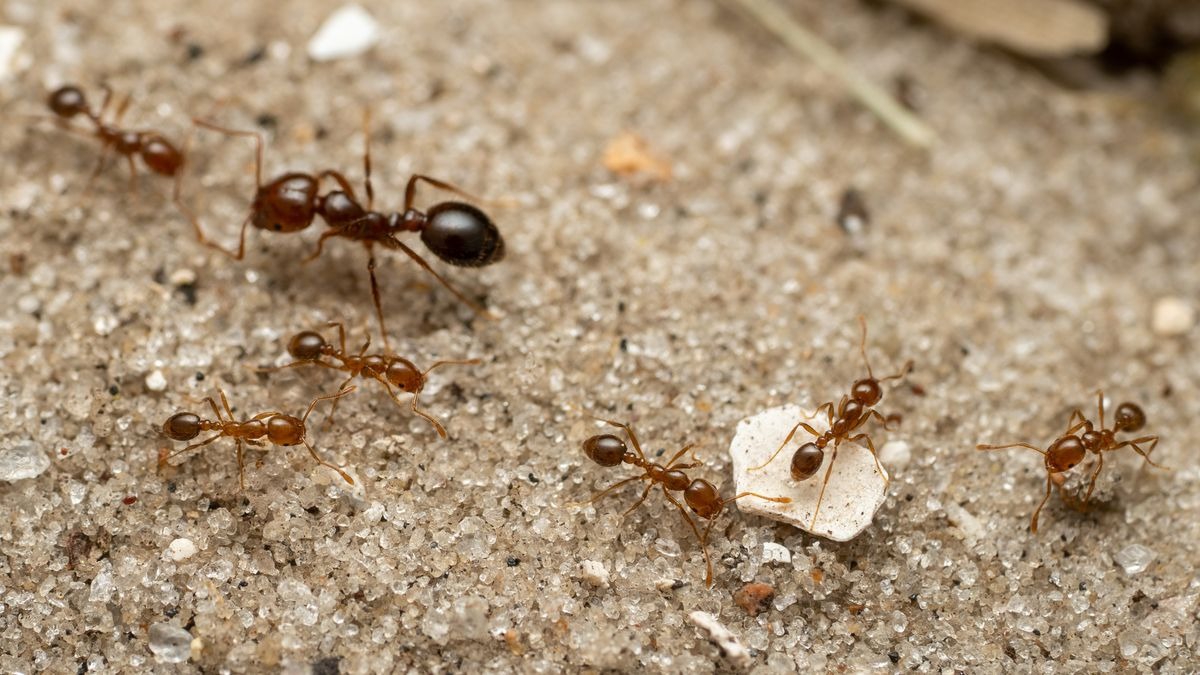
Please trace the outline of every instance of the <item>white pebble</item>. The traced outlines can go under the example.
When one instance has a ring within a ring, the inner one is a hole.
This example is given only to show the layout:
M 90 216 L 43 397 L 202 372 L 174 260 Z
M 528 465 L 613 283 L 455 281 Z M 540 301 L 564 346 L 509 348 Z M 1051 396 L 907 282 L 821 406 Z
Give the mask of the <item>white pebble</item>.
M 580 563 L 582 580 L 596 587 L 608 587 L 610 579 L 609 573 L 602 562 L 590 560 L 585 560 Z
M 172 272 L 169 278 L 170 283 L 176 286 L 194 284 L 196 280 L 196 275 L 194 271 L 189 268 L 180 268 Z
M 145 385 L 150 391 L 161 392 L 167 388 L 167 381 L 161 370 L 155 370 L 145 377 Z
M 1153 307 L 1152 314 L 1152 329 L 1156 334 L 1164 336 L 1177 336 L 1187 333 L 1193 326 L 1195 322 L 1195 312 L 1193 307 L 1181 298 L 1173 296 L 1158 298 Z
M 1140 574 L 1146 570 L 1156 557 L 1155 551 L 1139 544 L 1132 544 L 1125 547 L 1114 556 L 1114 560 L 1129 576 Z
M 309 57 L 316 61 L 327 61 L 356 56 L 366 51 L 378 41 L 380 32 L 378 24 L 372 16 L 359 5 L 347 5 L 340 8 L 328 17 L 308 43 L 307 50 Z
M 13 26 L 0 26 L 0 80 L 7 80 L 28 64 L 28 58 L 19 56 L 19 50 L 24 40 L 25 34 L 21 28 Z
M 165 556 L 170 559 L 177 562 L 187 559 L 195 555 L 197 551 L 197 547 L 190 539 L 182 538 L 177 538 L 170 543 L 165 552 Z
M 182 663 L 187 661 L 191 655 L 193 638 L 189 632 L 181 628 L 165 623 L 152 623 L 149 628 L 149 647 L 159 663 Z
M 749 652 L 732 632 L 718 621 L 717 617 L 709 613 L 701 611 L 694 611 L 689 614 L 689 619 L 693 624 L 707 632 L 711 641 L 718 646 L 733 666 L 747 670 L 752 665 L 753 661 Z
M 902 467 L 907 465 L 911 460 L 911 449 L 909 444 L 902 440 L 888 440 L 879 450 L 880 461 L 890 467 Z
M 31 441 L 22 441 L 0 451 L 0 480 L 13 482 L 38 476 L 48 469 L 50 465 L 50 459 L 46 453 L 40 450 Z
M 791 553 L 789 549 L 784 546 L 774 542 L 764 542 L 763 547 L 763 563 L 774 563 L 791 564 Z
M 813 439 L 800 428 L 789 444 L 769 466 L 754 470 L 750 468 L 765 463 L 798 421 L 806 420 L 819 432 L 828 426 L 823 420 L 809 419 L 810 413 L 793 404 L 767 410 L 740 421 L 729 450 L 737 492 L 753 492 L 767 496 L 791 498 L 791 503 L 780 503 L 749 497 L 737 500 L 738 510 L 791 524 L 811 533 L 837 541 L 848 541 L 865 530 L 884 501 L 887 493 L 887 473 L 880 474 L 869 450 L 857 444 L 844 443 L 840 446 L 815 523 L 814 514 L 826 472 L 833 455 L 832 448 L 826 448 L 823 463 L 814 476 L 804 481 L 792 481 L 789 470 L 791 457 L 796 448 Z

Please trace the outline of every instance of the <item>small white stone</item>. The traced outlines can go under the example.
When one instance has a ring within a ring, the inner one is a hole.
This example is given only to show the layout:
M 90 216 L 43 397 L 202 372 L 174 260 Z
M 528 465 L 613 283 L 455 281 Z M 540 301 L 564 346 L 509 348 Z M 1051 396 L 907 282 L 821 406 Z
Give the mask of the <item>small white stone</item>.
M 0 480 L 12 482 L 35 477 L 43 473 L 50 465 L 50 458 L 46 453 L 40 450 L 31 441 L 22 441 L 0 451 Z
M 774 542 L 764 542 L 762 555 L 764 563 L 774 563 L 791 564 L 791 553 L 789 549 L 784 546 Z
M 1125 547 L 1114 556 L 1114 561 L 1123 568 L 1126 574 L 1131 576 L 1139 574 L 1146 570 L 1156 557 L 1155 551 L 1139 544 L 1132 544 Z
M 1183 299 L 1173 296 L 1158 298 L 1153 307 L 1151 324 L 1153 330 L 1157 335 L 1168 336 L 1177 336 L 1187 333 L 1193 326 L 1195 322 L 1195 309 Z
M 190 539 L 182 538 L 177 538 L 170 543 L 165 552 L 165 556 L 170 559 L 177 562 L 187 559 L 195 555 L 197 551 L 197 547 Z
M 798 482 L 791 479 L 789 467 L 793 450 L 812 439 L 800 428 L 787 447 L 765 468 L 751 470 L 767 461 L 797 422 L 805 420 L 820 433 L 828 426 L 826 420 L 812 419 L 810 413 L 793 404 L 767 410 L 740 421 L 729 450 L 737 492 L 753 492 L 767 496 L 791 498 L 791 503 L 779 503 L 748 497 L 737 500 L 738 510 L 788 523 L 814 534 L 838 541 L 848 541 L 865 530 L 886 498 L 888 475 L 881 473 L 867 447 L 843 442 L 837 450 L 837 461 L 833 464 L 819 512 L 816 508 L 834 448 L 826 448 L 824 461 L 816 474 L 807 480 Z
M 601 561 L 585 560 L 580 563 L 582 580 L 596 587 L 608 587 L 610 580 L 609 573 Z
M 341 7 L 328 17 L 308 43 L 307 50 L 309 57 L 316 61 L 327 61 L 356 56 L 366 51 L 378 41 L 380 30 L 377 21 L 361 6 L 352 4 Z
M 707 632 L 710 640 L 718 646 L 733 666 L 747 670 L 752 665 L 753 660 L 749 652 L 741 643 L 735 634 L 719 622 L 716 616 L 702 611 L 694 611 L 689 614 L 690 622 Z
M 28 60 L 19 56 L 20 47 L 24 41 L 25 33 L 21 28 L 13 26 L 0 26 L 0 80 L 8 79 L 25 66 Z
M 910 463 L 911 459 L 911 448 L 909 444 L 902 440 L 888 440 L 879 450 L 880 461 L 887 466 L 895 468 L 903 467 Z
M 145 385 L 150 391 L 161 392 L 167 388 L 167 381 L 162 371 L 156 369 L 145 377 Z
M 195 272 L 189 268 L 181 268 L 172 272 L 169 278 L 170 283 L 175 286 L 194 284 L 196 280 Z
M 191 655 L 193 638 L 189 632 L 181 628 L 165 623 L 152 623 L 149 628 L 148 636 L 150 649 L 159 663 L 182 663 L 187 661 Z

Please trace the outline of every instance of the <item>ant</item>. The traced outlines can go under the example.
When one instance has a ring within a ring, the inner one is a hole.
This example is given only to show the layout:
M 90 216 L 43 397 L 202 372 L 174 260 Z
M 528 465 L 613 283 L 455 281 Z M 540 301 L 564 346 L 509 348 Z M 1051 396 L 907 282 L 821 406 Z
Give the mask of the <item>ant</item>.
M 1031 517 L 1031 532 L 1036 534 L 1038 530 L 1038 520 L 1040 512 L 1050 498 L 1052 482 L 1058 484 L 1061 496 L 1062 486 L 1062 474 L 1082 462 L 1088 451 L 1096 454 L 1097 464 L 1090 478 L 1089 486 L 1081 504 L 1086 505 L 1094 490 L 1098 476 L 1104 464 L 1104 453 L 1131 446 L 1149 464 L 1158 468 L 1165 468 L 1150 459 L 1149 454 L 1157 445 L 1159 437 L 1154 435 L 1118 442 L 1115 436 L 1117 432 L 1136 432 L 1145 425 L 1146 419 L 1144 412 L 1137 404 L 1130 402 L 1121 403 L 1116 410 L 1112 428 L 1105 428 L 1104 413 L 1104 399 L 1102 391 L 1097 391 L 1099 429 L 1077 409 L 1070 416 L 1067 429 L 1045 451 L 1023 441 L 1004 445 L 977 445 L 977 450 L 986 451 L 1019 447 L 1027 448 L 1043 455 L 1047 479 L 1045 495 Z
M 425 371 L 419 370 L 412 361 L 398 356 L 386 354 L 365 355 L 370 343 L 369 335 L 356 356 L 347 352 L 344 325 L 340 322 L 329 322 L 329 326 L 338 328 L 339 346 L 335 347 L 315 331 L 302 331 L 291 338 L 287 348 L 289 354 L 297 360 L 283 366 L 268 368 L 260 368 L 258 372 L 269 372 L 290 368 L 314 365 L 345 372 L 350 374 L 339 387 L 341 391 L 355 377 L 371 378 L 381 383 L 397 406 L 403 406 L 393 388 L 412 394 L 411 403 L 412 411 L 430 422 L 441 437 L 447 438 L 446 430 L 440 422 L 419 408 L 419 396 L 427 381 L 428 373 L 442 365 L 475 365 L 481 362 L 477 359 L 436 361 Z M 335 399 L 327 423 L 331 422 L 338 403 Z
M 865 433 L 851 435 L 873 417 L 883 423 L 885 429 L 889 429 L 888 420 L 873 408 L 883 397 L 882 382 L 902 378 L 912 370 L 914 363 L 908 360 L 899 373 L 880 379 L 875 378 L 866 354 L 867 326 L 864 316 L 859 315 L 862 332 L 860 351 L 869 376 L 854 382 L 848 395 L 844 394 L 836 408 L 831 400 L 818 407 L 808 419 L 818 416 L 822 410 L 826 410 L 829 427 L 824 433 L 819 433 L 803 420 L 795 425 L 779 447 L 766 462 L 749 470 L 759 470 L 769 465 L 789 443 L 800 427 L 814 436 L 815 440 L 800 446 L 791 457 L 790 472 L 793 480 L 804 481 L 812 477 L 823 464 L 826 449 L 832 442 L 832 453 L 809 528 L 814 527 L 840 444 L 844 442 L 865 442 L 886 485 L 890 480 L 879 461 L 877 452 L 869 435 Z
M 65 125 L 70 120 L 81 115 L 91 122 L 93 129 L 91 135 L 100 140 L 103 150 L 97 164 L 88 181 L 89 186 L 108 163 L 110 149 L 126 158 L 130 171 L 131 191 L 135 186 L 136 172 L 134 160 L 136 155 L 154 173 L 168 177 L 176 177 L 184 163 L 184 154 L 162 135 L 153 131 L 138 131 L 120 128 L 119 124 L 131 100 L 129 96 L 125 96 L 118 105 L 112 123 L 103 120 L 112 97 L 112 91 L 106 84 L 102 88 L 104 95 L 99 109 L 93 111 L 81 89 L 73 85 L 65 85 L 50 93 L 47 104 L 63 128 L 79 133 L 84 133 Z
M 629 425 L 609 420 L 599 420 L 625 431 L 636 453 L 630 452 L 625 442 L 613 434 L 594 435 L 583 442 L 583 449 L 588 458 L 605 468 L 625 463 L 642 469 L 642 474 L 621 480 L 598 493 L 585 504 L 595 502 L 623 485 L 634 481 L 649 480 L 640 498 L 623 515 L 627 515 L 643 503 L 655 485 L 660 485 L 664 496 L 677 508 L 700 542 L 706 565 L 706 586 L 712 587 L 713 571 L 707 548 L 707 539 L 717 516 L 721 513 L 725 506 L 743 497 L 752 496 L 777 503 L 790 503 L 791 499 L 786 497 L 769 497 L 751 492 L 743 492 L 729 499 L 723 499 L 711 483 L 703 479 L 690 479 L 684 470 L 702 465 L 692 453 L 693 462 L 681 464 L 675 463 L 695 445 L 687 444 L 677 452 L 665 466 L 648 461 L 633 430 Z M 682 491 L 684 500 L 695 516 L 710 521 L 702 534 L 672 491 Z
M 215 420 L 204 419 L 191 412 L 179 412 L 167 419 L 163 426 L 163 434 L 176 441 L 190 441 L 205 431 L 217 431 L 215 435 L 170 454 L 160 455 L 159 462 L 160 469 L 173 457 L 209 444 L 223 437 L 232 437 L 236 442 L 240 486 L 244 489 L 244 460 L 243 443 L 257 447 L 264 447 L 267 443 L 283 447 L 304 445 L 319 464 L 335 470 L 348 484 L 355 484 L 353 478 L 342 469 L 324 460 L 307 440 L 305 422 L 318 403 L 324 400 L 335 400 L 352 392 L 356 388 L 352 386 L 333 394 L 319 397 L 311 402 L 303 416 L 299 418 L 276 411 L 263 412 L 241 423 L 235 419 L 223 390 L 218 389 L 222 404 L 229 419 L 224 419 L 212 396 L 204 399 L 214 413 Z
M 368 269 L 373 299 L 386 351 L 390 351 L 375 271 L 374 245 L 401 250 L 461 301 L 480 314 L 491 316 L 483 307 L 468 298 L 434 270 L 418 253 L 400 240 L 396 235 L 406 232 L 420 232 L 421 242 L 440 259 L 452 265 L 466 267 L 481 267 L 500 261 L 505 256 L 505 243 L 497 227 L 481 209 L 463 202 L 451 201 L 437 203 L 424 212 L 414 208 L 417 184 L 422 181 L 432 186 L 477 201 L 481 201 L 451 184 L 421 174 L 412 175 L 406 186 L 403 211 L 386 214 L 374 210 L 374 191 L 371 179 L 369 113 L 364 115 L 364 163 L 366 203 L 364 208 L 345 175 L 335 170 L 324 170 L 315 175 L 301 172 L 288 172 L 264 185 L 263 178 L 264 137 L 258 132 L 231 129 L 193 118 L 193 124 L 230 136 L 252 137 L 256 146 L 256 192 L 247 216 L 241 226 L 237 251 L 232 251 L 207 240 L 197 218 L 178 198 L 175 203 L 191 221 L 199 241 L 237 260 L 244 258 L 246 233 L 249 225 L 265 230 L 290 233 L 308 228 L 319 215 L 330 228 L 321 234 L 314 252 L 302 261 L 306 263 L 320 256 L 326 238 L 341 237 L 361 242 L 368 253 Z M 320 193 L 323 179 L 332 179 L 339 189 Z

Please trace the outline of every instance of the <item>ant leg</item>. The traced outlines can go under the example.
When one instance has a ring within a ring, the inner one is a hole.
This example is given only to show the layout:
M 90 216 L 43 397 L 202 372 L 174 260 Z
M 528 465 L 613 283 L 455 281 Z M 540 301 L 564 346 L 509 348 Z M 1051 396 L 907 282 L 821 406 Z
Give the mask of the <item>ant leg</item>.
M 832 415 L 834 404 L 830 401 L 819 406 L 814 410 L 812 414 L 803 419 L 810 420 L 815 418 L 820 414 L 822 410 L 826 410 L 827 414 Z
M 439 283 L 453 294 L 458 300 L 471 308 L 477 313 L 492 319 L 498 318 L 497 316 L 466 296 L 433 269 L 418 253 L 391 235 L 379 242 L 380 243 L 391 248 L 396 248 L 401 250 L 412 259 L 424 270 L 436 279 Z
M 105 144 L 102 148 L 101 153 L 96 165 L 85 184 L 84 190 L 81 195 L 81 199 L 90 195 L 96 179 L 109 163 L 111 146 Z
M 1036 535 L 1038 531 L 1038 521 L 1040 512 L 1050 497 L 1052 486 L 1052 475 L 1048 471 L 1047 476 L 1046 491 L 1043 499 L 1033 513 L 1031 520 L 1031 532 Z
M 1083 504 L 1086 504 L 1090 499 L 1095 487 L 1098 476 L 1102 469 L 1104 461 L 1104 456 L 1102 452 L 1097 454 L 1098 458 L 1097 466 L 1092 475 L 1090 480 L 1088 489 L 1083 500 Z
M 160 456 L 158 463 L 159 468 L 167 464 L 169 460 L 177 456 L 185 453 L 191 450 L 205 446 L 215 441 L 223 436 L 223 433 L 219 433 L 209 438 L 199 442 L 191 444 L 182 449 L 164 456 Z
M 320 256 L 323 250 L 323 246 L 326 239 L 340 235 L 339 231 L 330 229 L 322 233 L 319 239 L 316 247 L 313 253 L 301 260 L 301 264 L 306 264 L 314 260 Z
M 860 439 L 864 439 L 874 460 L 877 470 L 884 481 L 886 487 L 891 481 L 886 471 L 881 464 L 871 438 L 867 434 L 863 433 L 846 439 L 849 442 L 856 442 Z
M 350 182 L 343 174 L 335 170 L 324 170 L 317 174 L 318 181 L 322 180 L 326 178 L 331 178 L 337 182 L 340 189 L 348 195 L 353 201 L 357 203 L 358 199 Z
M 333 399 L 333 403 L 324 423 L 327 428 L 332 427 L 335 413 L 337 407 L 340 402 L 340 397 L 338 397 Z M 354 378 L 356 374 L 352 374 L 340 384 L 337 391 L 342 391 Z
M 832 468 L 836 460 L 838 449 L 838 444 L 835 444 L 833 448 L 829 463 L 826 471 L 822 485 L 814 511 L 812 520 L 809 529 L 815 529 L 815 526 L 819 512 L 828 483 L 831 476 Z
M 1075 409 L 1072 413 L 1068 421 L 1067 429 L 1063 435 L 1071 435 L 1087 424 L 1087 419 L 1079 409 Z
M 1102 390 L 1097 390 L 1098 402 L 1098 406 L 1099 428 L 1104 430 L 1104 399 Z
M 882 414 L 872 408 L 868 413 L 861 418 L 859 423 L 854 426 L 857 428 L 863 424 L 868 419 L 873 416 L 879 420 L 885 430 L 892 430 L 888 425 L 888 420 Z
M 223 389 L 218 388 L 218 392 L 220 396 L 224 408 L 229 416 L 230 420 L 233 420 L 234 418 L 232 410 L 228 402 L 225 394 Z
M 262 183 L 262 171 L 264 151 L 264 143 L 262 135 L 258 132 L 254 131 L 237 130 L 223 127 L 207 121 L 196 118 L 193 118 L 193 124 L 225 135 L 232 136 L 249 137 L 254 140 L 256 147 L 256 187 L 261 187 Z
M 265 367 L 252 367 L 255 372 L 264 373 L 279 371 L 281 370 L 306 366 L 315 365 L 336 370 L 342 370 L 336 366 L 317 360 L 299 360 L 281 366 Z
M 131 102 L 131 94 L 126 93 L 119 102 L 114 116 L 114 125 L 120 125 L 121 122 Z
M 302 422 L 305 422 L 313 410 L 319 402 L 327 400 L 334 400 L 346 395 L 356 390 L 357 386 L 352 386 L 339 390 L 337 393 L 328 395 L 320 396 L 316 398 L 312 401 L 301 419 Z
M 671 469 L 672 467 L 679 458 L 695 446 L 695 443 L 689 443 L 680 449 L 669 461 L 666 465 L 666 469 Z
M 976 447 L 977 451 L 985 451 L 1005 449 L 1016 447 L 1022 447 L 1033 450 L 1044 456 L 1046 455 L 1046 451 L 1024 442 L 1017 442 L 1004 445 L 998 445 L 978 444 Z
M 627 424 L 601 418 L 595 416 L 594 419 L 605 422 L 609 425 L 623 429 L 629 437 L 635 449 L 640 457 L 644 462 L 648 461 L 632 428 Z
M 373 300 L 379 322 L 384 348 L 386 353 L 392 353 L 390 347 L 389 339 L 387 334 L 379 289 L 375 272 L 376 262 L 372 247 L 369 243 L 365 243 L 369 255 L 368 266 L 369 278 Z
M 762 495 L 758 493 L 748 491 L 746 492 L 740 493 L 730 499 L 724 500 L 723 504 L 729 504 L 744 497 L 753 496 L 768 501 L 779 503 L 791 503 L 792 499 L 785 497 L 770 497 Z
M 221 413 L 212 397 L 207 397 L 201 401 L 203 403 L 207 403 L 213 411 L 216 418 L 217 422 L 222 422 L 223 420 Z
M 126 157 L 130 175 L 129 189 L 131 197 L 135 196 L 137 191 L 137 175 L 135 163 L 132 155 L 127 155 Z
M 654 487 L 655 483 L 652 481 L 647 484 L 640 498 L 629 508 L 622 514 L 622 518 L 626 517 L 640 506 L 647 498 L 649 493 Z
M 485 202 L 486 200 L 465 191 L 452 184 L 432 178 L 426 175 L 414 174 L 410 178 L 406 186 L 405 195 L 404 210 L 407 211 L 411 209 L 415 200 L 415 195 L 416 185 L 418 181 L 424 181 L 434 187 L 451 192 L 475 202 Z
M 692 518 L 688 516 L 687 512 L 682 505 L 670 493 L 663 484 L 663 493 L 672 504 L 674 504 L 699 540 L 706 565 L 706 586 L 711 588 L 713 575 L 711 560 L 708 553 L 706 544 L 708 533 L 711 528 L 715 518 L 711 520 L 705 534 L 701 535 Z
M 769 465 L 788 444 L 792 439 L 797 431 L 803 423 L 799 421 L 790 431 L 777 449 L 770 457 L 767 461 L 760 465 L 747 469 L 752 471 L 761 469 Z
M 644 480 L 650 477 L 646 474 L 635 476 L 621 480 L 596 494 L 589 500 L 578 505 L 585 506 L 597 501 L 617 489 L 631 482 L 639 480 Z
M 477 365 L 481 363 L 480 359 L 468 359 L 464 360 L 440 360 L 435 362 L 421 374 L 423 378 L 436 368 L 446 365 Z
M 343 323 L 339 321 L 328 321 L 327 326 L 337 328 L 339 336 L 339 348 L 342 353 L 346 352 L 345 329 Z
M 440 437 L 444 439 L 448 437 L 445 428 L 438 420 L 419 408 L 418 394 L 413 394 L 410 407 L 413 413 L 425 419 L 433 426 Z M 391 398 L 397 406 L 402 408 L 403 404 L 398 398 L 392 386 L 381 376 L 373 377 L 384 386 Z
M 1156 447 L 1159 440 L 1158 436 L 1148 436 L 1123 442 L 1114 447 L 1114 450 L 1122 447 L 1129 446 L 1133 448 L 1135 452 L 1142 456 L 1147 463 L 1154 467 L 1169 470 L 1168 468 L 1151 460 L 1149 456 L 1150 452 Z M 1141 443 L 1149 443 L 1149 447 L 1142 449 Z
M 371 179 L 370 138 L 370 107 L 365 107 L 363 113 L 364 153 L 363 159 L 364 163 L 365 188 L 368 202 L 367 207 L 368 212 L 373 210 L 374 192 Z
M 303 444 L 307 448 L 311 455 L 320 465 L 325 466 L 336 471 L 349 485 L 355 485 L 355 482 L 351 476 L 342 469 L 324 460 L 307 440 L 302 440 Z
M 240 488 L 244 491 L 245 489 L 244 476 L 244 447 L 241 439 L 236 440 L 236 448 L 239 471 L 239 482 Z

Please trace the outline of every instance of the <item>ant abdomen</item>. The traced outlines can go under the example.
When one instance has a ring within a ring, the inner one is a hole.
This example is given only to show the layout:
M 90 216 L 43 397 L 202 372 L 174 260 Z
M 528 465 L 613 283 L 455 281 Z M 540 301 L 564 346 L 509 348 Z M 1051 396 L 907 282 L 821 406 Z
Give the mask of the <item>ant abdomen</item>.
M 820 467 L 824 458 L 824 451 L 815 443 L 809 442 L 797 449 L 792 458 L 790 468 L 790 473 L 793 480 L 802 481 L 812 477 Z
M 67 85 L 59 88 L 52 92 L 48 100 L 48 106 L 54 114 L 65 119 L 69 119 L 79 114 L 84 114 L 88 112 L 88 104 L 85 96 L 79 88 L 71 85 Z
M 163 425 L 163 431 L 165 435 L 174 440 L 179 441 L 185 441 L 193 439 L 198 436 L 201 430 L 201 420 L 197 415 L 187 412 L 181 412 L 170 417 Z
M 483 211 L 469 204 L 451 201 L 438 204 L 429 209 L 424 226 L 421 231 L 421 241 L 438 257 L 449 264 L 466 267 L 481 267 L 500 261 L 505 256 L 505 245 L 499 230 Z
M 254 201 L 252 223 L 257 228 L 280 232 L 293 232 L 305 229 L 312 224 L 317 212 L 317 193 L 319 186 L 317 179 L 311 175 L 300 173 L 289 173 L 260 188 Z

